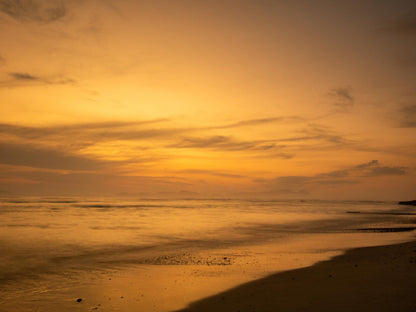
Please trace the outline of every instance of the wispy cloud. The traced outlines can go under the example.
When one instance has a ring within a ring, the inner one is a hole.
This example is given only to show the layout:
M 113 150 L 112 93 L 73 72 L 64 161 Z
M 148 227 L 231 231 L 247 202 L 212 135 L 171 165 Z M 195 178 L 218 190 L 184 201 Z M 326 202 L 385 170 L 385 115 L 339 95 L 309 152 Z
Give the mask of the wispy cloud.
M 262 118 L 258 119 L 254 119 L 244 120 L 233 123 L 222 125 L 210 127 L 212 129 L 222 129 L 233 128 L 251 126 L 257 126 L 265 124 L 276 123 L 282 124 L 285 123 L 294 123 L 304 121 L 304 119 L 300 117 L 296 116 L 284 117 L 286 116 L 277 116 L 279 117 Z
M 319 144 L 319 149 L 323 149 L 332 148 L 336 146 L 348 146 L 353 143 L 343 136 L 322 125 L 314 124 L 308 124 L 306 128 L 295 132 L 302 135 L 296 135 L 289 137 L 278 137 L 278 136 L 256 140 L 240 140 L 234 137 L 221 135 L 192 137 L 184 137 L 178 142 L 170 145 L 167 147 L 180 148 L 210 149 L 228 151 L 240 151 L 244 150 L 261 151 L 268 151 L 273 152 L 287 148 L 306 149 L 313 147 L 313 144 Z M 289 158 L 293 158 L 293 153 L 281 153 L 273 155 L 280 155 L 277 157 Z M 245 122 L 234 123 L 240 125 L 246 124 Z
M 397 18 L 386 21 L 386 24 L 382 27 L 381 28 L 382 31 L 390 33 L 408 35 L 416 35 L 416 11 L 412 12 L 410 12 Z
M 367 163 L 360 164 L 352 168 L 354 169 L 363 170 L 367 168 L 372 168 L 370 167 L 377 166 L 379 164 L 378 160 L 373 160 Z
M 182 173 L 199 175 L 200 174 L 205 175 L 209 175 L 221 177 L 232 178 L 247 178 L 247 176 L 235 174 L 224 172 L 220 172 L 212 170 L 194 169 L 186 169 L 188 170 L 183 170 L 177 171 L 175 172 Z
M 176 191 L 178 187 L 185 188 L 190 184 L 180 178 L 170 177 L 144 176 L 125 176 L 99 170 L 94 172 L 74 171 L 63 173 L 51 170 L 46 171 L 38 170 L 36 171 L 25 171 L 11 172 L 0 175 L 0 185 L 3 189 L 13 193 L 18 193 L 22 192 L 30 194 L 62 194 L 114 194 L 118 192 L 126 192 L 130 194 L 141 193 L 142 196 L 149 196 L 150 192 L 161 191 Z M 18 186 L 24 184 L 24 188 Z
M 56 150 L 43 148 L 24 144 L 18 144 L 0 143 L 0 164 L 4 164 L 25 166 L 42 168 L 76 170 L 96 170 L 104 167 L 104 163 L 101 161 L 67 153 Z
M 328 95 L 334 100 L 333 104 L 336 108 L 338 113 L 339 112 L 350 112 L 354 105 L 354 101 L 355 101 L 354 97 L 352 94 L 352 88 L 349 86 L 345 87 L 339 87 L 331 89 L 328 93 Z
M 402 175 L 406 174 L 406 167 L 397 167 L 399 166 L 393 167 L 381 166 L 378 160 L 372 160 L 372 161 L 358 165 L 346 170 L 348 175 L 359 176 L 369 177 L 373 176 L 390 175 Z
M 318 124 L 314 123 L 310 123 L 306 128 L 301 131 L 301 132 L 306 134 L 306 135 L 303 140 L 307 140 L 307 138 L 312 139 L 317 139 L 329 142 L 329 143 L 340 144 L 345 144 L 349 143 L 345 138 L 344 136 L 337 133 L 328 127 Z
M 399 121 L 399 125 L 402 127 L 416 127 L 416 104 L 407 104 L 405 105 L 401 105 L 398 110 Z
M 181 142 L 171 145 L 168 147 L 183 148 L 210 148 L 222 150 L 237 151 L 241 150 L 260 149 L 270 149 L 275 147 L 275 144 L 270 144 L 262 145 L 255 141 L 238 141 L 231 137 L 225 136 L 211 136 L 209 137 L 198 137 L 200 138 L 192 137 L 184 138 Z
M 10 79 L 0 82 L 0 86 L 7 87 L 22 87 L 26 86 L 43 84 L 48 85 L 74 84 L 77 82 L 73 79 L 62 75 L 48 77 L 44 77 L 40 75 L 35 75 L 31 73 L 23 72 L 9 72 L 8 75 Z
M 240 151 L 247 151 L 270 152 L 268 155 L 271 157 L 288 159 L 293 157 L 293 154 L 283 152 L 281 153 L 276 153 L 276 151 L 280 151 L 286 148 L 287 146 L 279 143 L 283 142 L 294 141 L 300 140 L 299 141 L 309 140 L 309 137 L 283 139 L 255 140 L 239 140 L 230 136 L 208 136 L 206 137 L 187 137 L 176 143 L 167 146 L 167 147 L 173 148 L 212 149 L 211 150 L 235 152 Z
M 66 137 L 70 135 L 74 138 L 79 137 L 86 141 L 93 140 L 97 142 L 101 141 L 122 140 L 139 140 L 156 138 L 163 139 L 173 139 L 180 142 L 169 145 L 169 147 L 184 148 L 208 147 L 213 148 L 222 148 L 231 150 L 254 149 L 265 150 L 279 148 L 276 144 L 275 140 L 249 141 L 240 141 L 228 136 L 186 137 L 181 137 L 189 133 L 202 132 L 227 128 L 243 127 L 249 125 L 261 125 L 265 123 L 276 122 L 283 117 L 277 117 L 275 118 L 261 119 L 241 121 L 234 123 L 225 125 L 200 127 L 155 127 L 154 124 L 162 124 L 171 120 L 162 118 L 152 120 L 124 121 L 111 121 L 96 123 L 89 123 L 73 124 L 45 127 L 31 127 L 8 124 L 0 124 L 0 134 L 8 135 L 12 135 L 28 139 L 45 139 L 60 136 Z
M 36 81 L 40 80 L 39 77 L 37 77 L 27 73 L 13 72 L 9 73 L 9 77 L 10 76 L 16 80 L 27 81 Z
M 84 123 L 62 125 L 45 127 L 24 126 L 7 124 L 0 124 L 0 134 L 4 139 L 15 140 L 21 140 L 21 139 L 59 145 L 63 138 L 66 138 L 66 143 L 69 140 L 76 145 L 83 146 L 103 142 L 118 140 L 136 140 L 170 136 L 177 132 L 185 131 L 182 129 L 154 129 L 145 127 L 153 124 L 167 122 L 169 119 L 153 119 L 155 120 L 123 121 L 116 121 Z M 72 144 L 70 148 L 76 148 Z
M 383 167 L 379 166 L 381 167 L 376 167 L 371 169 L 367 174 L 367 176 L 376 176 L 395 175 L 402 175 L 406 174 L 406 168 L 404 167 L 387 167 L 385 166 Z
M 372 161 L 347 168 L 344 169 L 321 173 L 310 176 L 283 176 L 272 179 L 257 181 L 272 189 L 280 190 L 283 189 L 306 189 L 315 187 L 321 185 L 357 184 L 360 178 L 364 178 L 381 176 L 402 175 L 406 175 L 406 167 L 392 166 L 381 166 L 378 160 L 372 160 Z
M 312 178 L 318 179 L 325 178 L 337 178 L 354 177 L 352 178 L 361 177 L 368 177 L 386 175 L 403 175 L 407 172 L 405 167 L 393 167 L 381 166 L 378 160 L 373 160 L 366 163 L 363 163 L 346 169 L 323 173 L 312 176 Z
M 234 153 L 247 152 L 246 157 L 264 157 L 286 159 L 292 158 L 300 151 L 319 149 L 324 150 L 349 146 L 350 142 L 340 135 L 325 127 L 315 124 L 309 124 L 305 129 L 296 131 L 294 136 L 288 137 L 273 137 L 247 140 L 231 135 L 222 135 L 210 134 L 210 132 L 219 129 L 212 127 L 171 127 L 171 120 L 163 119 L 128 121 L 113 121 L 72 124 L 43 127 L 25 126 L 6 124 L 0 124 L 0 139 L 6 142 L 15 142 L 40 145 L 72 153 L 89 154 L 105 157 L 105 151 L 101 147 L 95 148 L 95 146 L 116 144 L 119 152 L 119 157 L 126 160 L 139 150 L 150 149 L 162 149 L 167 153 L 176 153 L 175 149 L 187 149 L 204 150 L 208 149 L 213 151 Z M 243 127 L 248 124 L 255 126 L 281 119 L 275 118 L 235 122 L 235 127 Z M 109 151 L 109 147 L 104 148 Z
M 31 22 L 50 23 L 61 19 L 67 15 L 67 10 L 66 1 L 60 0 L 0 0 L 0 11 L 15 19 L 20 21 Z

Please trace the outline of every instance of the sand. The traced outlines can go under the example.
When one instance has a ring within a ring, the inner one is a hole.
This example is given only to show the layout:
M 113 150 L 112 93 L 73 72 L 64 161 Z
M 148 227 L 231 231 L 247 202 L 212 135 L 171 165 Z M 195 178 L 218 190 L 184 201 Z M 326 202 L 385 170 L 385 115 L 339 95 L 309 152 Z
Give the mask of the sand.
M 41 274 L 39 279 L 19 280 L 14 284 L 0 286 L 0 312 L 56 311 L 57 307 L 63 312 L 84 311 L 109 311 L 127 312 L 131 311 L 162 312 L 178 311 L 193 302 L 187 311 L 348 311 L 416 311 L 413 295 L 415 289 L 416 243 L 403 243 L 415 239 L 414 231 L 402 232 L 379 232 L 324 234 L 304 234 L 255 246 L 233 246 L 225 249 L 201 250 L 180 250 L 179 254 L 154 253 L 154 257 L 145 257 L 146 261 L 103 269 L 95 269 L 86 262 L 83 270 L 67 268 L 64 275 L 55 273 Z M 356 246 L 388 246 L 358 248 Z
M 386 246 L 358 248 L 348 251 L 344 254 L 308 267 L 275 274 L 237 287 L 191 304 L 187 308 L 179 311 L 225 311 L 229 312 L 258 311 L 373 311 L 416 311 L 416 242 L 412 242 Z
M 412 297 L 415 289 L 416 243 L 402 243 L 414 239 L 414 232 L 359 233 L 301 235 L 296 239 L 280 241 L 252 247 L 246 246 L 186 253 L 168 256 L 155 256 L 151 261 L 112 269 L 67 271 L 66 275 L 47 274 L 38 280 L 20 281 L 15 292 L 9 292 L 5 287 L 0 298 L 0 312 L 55 311 L 58 305 L 60 311 L 111 311 L 126 312 L 131 311 L 164 312 L 179 311 L 192 302 L 191 307 L 182 311 L 335 311 L 399 311 L 416 311 L 415 301 Z M 381 237 L 387 247 L 356 248 L 356 246 L 382 246 Z M 26 283 L 34 283 L 33 287 L 24 287 Z

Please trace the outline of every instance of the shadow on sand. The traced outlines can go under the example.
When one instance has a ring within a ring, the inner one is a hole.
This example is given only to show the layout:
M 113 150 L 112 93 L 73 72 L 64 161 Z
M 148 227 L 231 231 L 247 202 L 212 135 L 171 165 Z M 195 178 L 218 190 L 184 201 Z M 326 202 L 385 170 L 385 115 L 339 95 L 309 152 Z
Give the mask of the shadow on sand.
M 330 260 L 318 263 L 310 267 L 279 273 L 237 287 L 227 291 L 191 304 L 181 312 L 199 311 L 197 312 L 212 311 L 242 312 L 289 311 L 377 311 L 416 311 L 416 242 L 394 245 L 353 249 Z

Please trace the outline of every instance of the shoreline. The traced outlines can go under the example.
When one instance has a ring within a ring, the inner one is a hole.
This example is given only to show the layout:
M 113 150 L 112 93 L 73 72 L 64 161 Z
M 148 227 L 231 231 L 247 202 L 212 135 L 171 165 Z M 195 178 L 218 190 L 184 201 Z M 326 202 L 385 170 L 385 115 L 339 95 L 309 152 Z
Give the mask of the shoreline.
M 365 247 L 350 249 L 341 255 L 308 267 L 277 273 L 236 287 L 207 298 L 191 303 L 187 307 L 175 312 L 208 311 L 289 311 L 378 311 L 416 311 L 416 298 L 413 293 L 416 288 L 416 239 L 411 242 L 373 247 Z
M 79 202 L 64 200 L 41 204 L 34 200 L 32 204 L 3 204 L 6 218 L 2 219 L 4 235 L 1 247 L 8 252 L 2 254 L 2 279 L 0 312 L 53 311 L 58 304 L 61 312 L 84 311 L 144 311 L 163 312 L 180 311 L 188 306 L 216 296 L 227 298 L 224 294 L 276 274 L 290 272 L 324 262 L 355 248 L 390 245 L 412 241 L 416 238 L 414 213 L 408 208 L 398 208 L 389 204 L 347 203 L 252 203 L 230 202 L 219 203 L 169 202 L 161 204 L 123 201 Z M 298 302 L 300 288 L 303 296 L 313 284 L 308 278 L 286 297 Z M 275 306 L 254 308 L 251 301 L 246 303 L 247 308 L 224 307 L 222 311 L 276 311 Z M 235 303 L 243 303 L 252 293 L 238 293 Z M 283 292 L 270 283 L 268 288 L 274 297 Z M 322 272 L 336 281 L 339 274 Z M 280 286 L 289 288 L 292 279 Z M 216 302 L 211 310 L 221 310 Z M 311 309 L 304 306 L 296 310 Z M 259 297 L 258 302 L 263 302 L 264 298 Z
M 401 311 L 415 311 L 416 305 L 415 299 L 411 300 L 413 292 L 409 295 L 409 289 L 416 289 L 416 244 L 414 233 L 407 233 L 407 240 L 403 240 L 403 233 L 398 234 L 402 237 L 399 244 L 395 234 L 380 234 L 376 233 L 354 234 L 349 233 L 326 236 L 300 237 L 286 246 L 274 244 L 257 245 L 255 249 L 239 249 L 230 254 L 228 249 L 194 253 L 196 259 L 231 257 L 232 265 L 220 265 L 172 264 L 181 258 L 172 258 L 173 262 L 155 262 L 101 271 L 78 273 L 72 278 L 64 279 L 52 276 L 34 282 L 38 285 L 29 291 L 18 291 L 15 297 L 1 298 L 0 303 L 0 311 L 32 311 L 36 309 L 44 311 L 52 311 L 60 303 L 60 311 L 157 311 L 161 312 L 182 311 L 301 311 L 305 310 L 314 311 L 362 311 L 368 298 L 375 303 L 379 296 L 393 302 L 405 303 L 409 306 L 401 307 Z M 357 285 L 363 285 L 376 293 L 368 293 L 361 302 L 354 302 L 351 298 L 357 297 L 357 293 L 350 290 Z M 365 307 L 366 311 L 396 311 L 396 309 L 384 309 L 384 302 L 381 307 Z M 379 235 L 390 236 L 393 241 L 377 244 Z M 400 284 L 400 287 L 388 287 L 380 294 L 380 284 Z M 382 278 L 375 282 L 371 282 L 371 277 L 375 270 Z M 388 270 L 401 273 L 392 277 L 385 274 Z M 356 246 L 364 237 L 366 245 Z M 391 289 L 401 296 L 390 296 Z M 400 291 L 404 280 L 408 285 Z M 318 245 L 326 252 L 315 250 Z M 334 298 L 338 298 L 339 302 L 333 302 Z M 376 247 L 363 247 L 372 244 Z M 334 293 L 333 286 L 339 291 Z

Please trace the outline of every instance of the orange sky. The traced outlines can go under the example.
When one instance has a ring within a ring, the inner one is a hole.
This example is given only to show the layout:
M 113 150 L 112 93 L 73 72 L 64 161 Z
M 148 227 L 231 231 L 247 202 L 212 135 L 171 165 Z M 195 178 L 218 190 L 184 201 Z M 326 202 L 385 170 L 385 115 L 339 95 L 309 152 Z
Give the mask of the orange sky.
M 0 194 L 57 195 L 128 195 L 145 197 L 172 196 L 372 199 L 395 200 L 416 198 L 416 1 L 373 1 L 181 0 L 150 1 L 116 0 L 0 0 Z

